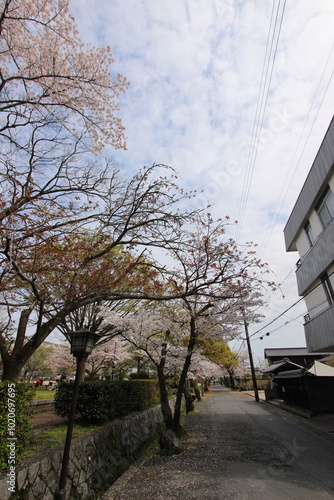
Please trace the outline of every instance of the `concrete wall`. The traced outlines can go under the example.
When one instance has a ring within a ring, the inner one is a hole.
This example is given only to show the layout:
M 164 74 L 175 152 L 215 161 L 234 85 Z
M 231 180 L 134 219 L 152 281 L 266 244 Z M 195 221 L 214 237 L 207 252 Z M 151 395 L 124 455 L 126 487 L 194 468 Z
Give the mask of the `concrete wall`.
M 71 442 L 71 460 L 69 465 L 66 500 L 94 500 L 102 493 L 127 469 L 136 453 L 156 433 L 157 425 L 163 421 L 160 406 L 152 408 L 116 421 Z M 58 487 L 63 450 L 63 445 L 30 459 L 18 466 L 15 471 L 16 481 L 14 494 L 9 489 L 8 477 L 3 475 L 0 478 L 0 500 L 54 500 L 54 494 Z

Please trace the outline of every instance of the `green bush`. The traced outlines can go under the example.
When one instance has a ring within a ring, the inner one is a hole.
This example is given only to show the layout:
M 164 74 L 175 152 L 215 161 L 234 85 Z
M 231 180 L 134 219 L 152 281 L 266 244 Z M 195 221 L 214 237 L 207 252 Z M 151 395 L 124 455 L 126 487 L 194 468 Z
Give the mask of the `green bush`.
M 87 382 L 80 385 L 77 411 L 84 421 L 91 423 L 102 423 L 110 419 L 110 413 L 108 399 L 109 394 L 108 383 L 94 382 Z
M 148 379 L 150 378 L 148 373 L 144 372 L 139 372 L 135 373 L 131 373 L 130 375 L 130 379 Z
M 25 384 L 7 381 L 0 382 L 0 470 L 8 470 L 13 467 L 18 463 L 20 456 L 26 447 L 32 432 L 32 421 L 31 417 L 32 411 L 31 404 L 35 391 L 33 386 Z
M 125 381 L 110 382 L 108 381 L 98 381 L 84 382 L 80 384 L 77 408 L 77 414 L 85 421 L 91 423 L 103 423 L 109 420 L 127 415 L 133 411 L 140 411 L 159 403 L 159 389 L 157 381 L 151 380 L 129 380 Z M 62 417 L 68 417 L 74 385 L 74 383 L 63 383 L 59 387 L 55 397 L 55 412 Z

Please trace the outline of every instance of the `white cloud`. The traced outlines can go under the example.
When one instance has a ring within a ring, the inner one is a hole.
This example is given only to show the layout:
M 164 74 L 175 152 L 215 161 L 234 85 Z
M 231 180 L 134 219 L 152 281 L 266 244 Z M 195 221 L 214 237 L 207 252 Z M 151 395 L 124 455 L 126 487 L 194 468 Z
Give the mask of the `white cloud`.
M 259 144 L 252 144 L 254 122 L 273 4 L 264 0 L 239 1 L 227 0 L 141 0 L 116 0 L 112 2 L 93 0 L 71 0 L 71 6 L 83 40 L 98 45 L 110 45 L 116 61 L 112 71 L 123 73 L 132 82 L 129 91 L 121 100 L 121 114 L 128 137 L 128 151 L 111 152 L 122 167 L 134 171 L 144 164 L 159 162 L 175 167 L 184 186 L 207 190 L 204 199 L 216 204 L 212 212 L 217 216 L 231 215 L 232 219 L 238 218 L 245 191 L 245 179 L 251 180 L 240 233 L 240 241 L 253 240 L 259 243 L 259 252 L 275 271 L 278 281 L 283 280 L 299 256 L 285 253 L 283 229 L 332 117 L 334 101 L 333 83 L 330 79 L 334 61 L 334 53 L 330 53 L 333 42 L 334 6 L 332 0 L 299 0 L 287 2 L 273 72 L 267 74 L 267 85 L 271 74 L 270 85 L 264 116 L 257 125 L 263 125 Z M 300 344 L 303 329 L 300 321 L 285 327 L 265 341 L 282 340 L 290 345 Z M 278 299 L 277 309 L 283 310 L 298 299 L 293 272 L 285 301 Z M 268 310 L 267 322 L 276 315 Z

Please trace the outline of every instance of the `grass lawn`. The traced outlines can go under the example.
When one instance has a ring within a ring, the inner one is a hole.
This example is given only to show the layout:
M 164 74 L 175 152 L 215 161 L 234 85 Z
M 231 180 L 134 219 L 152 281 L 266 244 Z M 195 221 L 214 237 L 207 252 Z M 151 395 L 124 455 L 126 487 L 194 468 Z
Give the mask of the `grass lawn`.
M 54 399 L 55 391 L 48 390 L 45 388 L 41 387 L 37 387 L 35 391 L 34 400 L 53 399 Z
M 28 449 L 23 453 L 20 459 L 20 462 L 54 447 L 65 443 L 67 428 L 67 423 L 59 424 L 33 435 Z M 86 425 L 78 423 L 74 425 L 72 438 L 74 439 L 85 434 L 101 427 L 101 425 Z

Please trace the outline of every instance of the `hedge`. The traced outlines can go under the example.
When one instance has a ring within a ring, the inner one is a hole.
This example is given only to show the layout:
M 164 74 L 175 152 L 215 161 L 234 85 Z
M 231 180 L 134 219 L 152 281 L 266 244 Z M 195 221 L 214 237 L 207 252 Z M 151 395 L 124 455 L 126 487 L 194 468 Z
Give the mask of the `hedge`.
M 0 470 L 14 470 L 15 466 L 18 462 L 21 455 L 30 440 L 32 432 L 32 420 L 31 416 L 32 412 L 31 405 L 35 390 L 31 385 L 7 381 L 0 382 Z
M 159 389 L 158 382 L 154 380 L 130 380 L 117 382 L 103 381 L 81 382 L 79 389 L 79 393 L 77 407 L 77 414 L 81 417 L 83 421 L 90 423 L 103 423 L 128 414 L 133 411 L 140 411 L 159 403 Z M 60 384 L 55 397 L 55 410 L 56 414 L 62 417 L 68 417 L 74 386 L 74 382 L 65 382 Z

